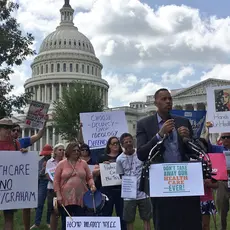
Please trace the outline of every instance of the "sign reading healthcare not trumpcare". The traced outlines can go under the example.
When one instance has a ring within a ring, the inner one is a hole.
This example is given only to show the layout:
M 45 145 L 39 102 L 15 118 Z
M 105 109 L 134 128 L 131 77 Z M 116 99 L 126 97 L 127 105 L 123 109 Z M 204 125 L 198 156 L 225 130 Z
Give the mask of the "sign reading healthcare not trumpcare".
M 151 165 L 149 174 L 151 183 L 150 184 L 150 197 L 165 197 L 188 196 L 200 196 L 204 195 L 203 174 L 201 162 L 192 162 L 188 163 L 173 163 L 155 164 Z
M 38 152 L 32 152 L 22 153 L 19 151 L 0 151 L 0 210 L 16 209 L 33 208 L 37 208 L 38 186 Z
M 92 217 L 71 217 L 73 218 L 67 217 L 66 220 L 66 230 L 80 229 L 81 230 L 93 230 L 97 229 L 104 230 L 111 230 L 111 229 L 115 230 L 119 230 L 121 229 L 119 217 L 96 217 L 90 216 Z

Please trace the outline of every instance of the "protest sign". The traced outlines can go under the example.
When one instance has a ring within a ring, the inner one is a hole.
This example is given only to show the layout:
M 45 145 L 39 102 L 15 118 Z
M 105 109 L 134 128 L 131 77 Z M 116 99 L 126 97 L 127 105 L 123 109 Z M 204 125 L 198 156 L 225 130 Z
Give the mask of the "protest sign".
M 227 170 L 230 170 L 230 151 L 226 151 L 222 152 L 224 153 L 226 160 Z
M 191 162 L 187 163 L 173 163 L 155 164 L 151 165 L 149 174 L 151 183 L 150 184 L 150 197 L 165 197 L 188 196 L 199 196 L 204 195 L 203 174 L 201 162 Z
M 178 110 L 172 110 L 171 113 L 171 115 L 174 115 L 184 117 L 188 119 L 189 119 L 190 122 L 193 130 L 193 134 L 195 138 L 199 138 L 201 134 L 202 130 L 204 126 L 206 115 L 206 111 L 196 111 Z
M 45 120 L 45 117 L 48 112 L 49 107 L 50 105 L 45 103 L 34 101 L 33 100 L 30 104 L 30 106 L 26 117 L 26 121 L 25 121 L 27 125 L 32 126 L 30 127 L 35 128 L 39 129 L 43 128 Z
M 136 199 L 137 197 L 137 177 L 135 176 L 122 176 L 122 186 L 121 197 L 123 198 L 132 199 Z
M 56 168 L 56 167 L 48 169 L 47 168 L 47 172 L 49 176 L 52 181 L 54 180 L 54 176 Z
M 83 230 L 96 230 L 94 229 L 106 230 L 110 229 L 119 230 L 121 229 L 120 222 L 120 218 L 118 217 L 103 217 L 95 216 L 85 217 L 81 216 L 83 217 L 75 217 L 69 218 L 71 217 L 66 217 L 66 230 L 80 229 Z
M 124 111 L 114 111 L 112 112 L 105 112 L 85 113 L 81 113 L 80 115 L 80 119 L 83 125 L 82 130 L 85 143 L 87 143 L 91 149 L 94 149 L 103 148 L 106 146 L 108 139 L 112 136 L 120 137 L 120 135 L 126 132 L 128 132 L 128 128 L 126 119 Z
M 121 181 L 122 182 L 120 177 L 117 173 L 116 175 L 116 163 L 114 162 L 115 163 L 103 164 L 99 164 L 100 168 L 101 180 L 102 186 L 106 186 L 121 185 Z
M 213 126 L 209 128 L 209 132 L 212 133 L 218 133 L 229 132 L 230 124 L 230 86 L 222 86 L 218 87 L 211 87 L 206 89 L 207 93 L 207 121 L 212 122 Z
M 38 185 L 38 156 L 37 152 L 22 153 L 19 151 L 0 151 L 0 210 L 17 209 L 29 208 L 33 208 L 37 207 Z
M 207 155 L 209 155 L 212 165 L 212 173 L 214 173 L 217 175 L 213 175 L 213 179 L 214 178 L 217 180 L 228 180 L 227 170 L 226 159 L 224 154 L 222 153 L 210 153 Z

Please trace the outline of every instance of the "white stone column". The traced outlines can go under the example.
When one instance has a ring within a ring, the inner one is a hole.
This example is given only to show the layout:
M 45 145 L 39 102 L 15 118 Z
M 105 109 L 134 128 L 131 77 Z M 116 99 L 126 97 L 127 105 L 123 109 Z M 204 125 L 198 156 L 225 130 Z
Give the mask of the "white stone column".
M 186 110 L 186 105 L 184 105 L 186 104 L 182 105 L 182 109 L 185 110 Z
M 56 145 L 55 144 L 55 128 L 53 126 L 52 132 L 53 130 L 52 135 L 52 146 Z
M 197 111 L 197 103 L 196 103 L 194 104 L 193 105 L 194 111 Z
M 50 100 L 50 87 L 47 83 L 47 101 L 49 104 Z
M 31 87 L 33 88 L 33 95 L 32 99 L 35 100 L 36 100 L 36 88 L 35 87 Z
M 46 144 L 49 144 L 49 126 L 46 126 Z
M 59 99 L 62 98 L 62 83 L 60 83 L 59 86 Z
M 25 128 L 22 128 L 22 137 L 25 137 Z
M 54 84 L 52 84 L 52 101 L 55 101 L 56 99 L 56 92 Z
M 38 89 L 38 91 L 37 100 L 40 101 L 40 96 L 41 98 L 40 94 L 41 96 L 41 88 L 39 84 Z
M 47 84 L 45 84 L 45 88 L 44 97 L 44 102 L 47 102 Z
M 28 136 L 31 137 L 31 128 L 29 128 L 29 131 Z

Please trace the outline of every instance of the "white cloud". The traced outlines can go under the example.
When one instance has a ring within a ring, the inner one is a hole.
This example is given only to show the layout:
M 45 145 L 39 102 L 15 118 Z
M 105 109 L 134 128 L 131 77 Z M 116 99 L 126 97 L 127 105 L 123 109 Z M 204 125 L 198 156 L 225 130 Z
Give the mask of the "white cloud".
M 104 67 L 105 78 L 110 85 L 109 97 L 111 105 L 118 104 L 127 104 L 131 101 L 140 100 L 145 100 L 147 94 L 153 94 L 156 89 L 162 85 L 170 88 L 171 84 L 181 87 L 187 86 L 210 77 L 230 79 L 228 75 L 230 68 L 229 58 L 230 50 L 230 17 L 224 18 L 218 18 L 214 15 L 204 17 L 198 9 L 192 8 L 184 5 L 180 6 L 172 5 L 159 6 L 154 9 L 140 1 L 132 0 L 70 0 L 71 7 L 75 9 L 76 13 L 74 20 L 75 24 L 82 33 L 89 37 L 95 49 L 97 55 L 100 59 Z M 65 4 L 63 0 L 18 0 L 20 8 L 16 14 L 17 19 L 24 31 L 33 33 L 35 40 L 34 46 L 38 47 L 42 40 L 58 26 L 60 21 L 60 8 Z M 23 79 L 28 77 L 29 67 L 28 62 L 21 67 L 16 69 L 16 75 L 22 77 L 16 81 L 12 81 L 17 87 L 17 92 L 23 89 L 22 83 Z M 157 83 L 155 80 L 158 76 L 163 81 Z M 200 71 L 204 71 L 202 77 L 198 76 Z
M 179 82 L 180 84 L 184 82 L 183 81 L 184 79 L 189 77 L 193 75 L 194 75 L 195 71 L 192 67 L 183 67 L 176 73 L 172 73 L 166 72 L 162 75 L 162 79 L 163 83 L 175 83 Z
M 217 64 L 219 65 L 215 65 L 211 70 L 207 72 L 203 72 L 203 75 L 201 76 L 201 80 L 205 80 L 209 78 L 213 78 L 220 79 L 230 80 L 230 64 L 223 65 Z
M 127 105 L 132 101 L 146 101 L 146 95 L 150 95 L 154 93 L 157 89 L 161 87 L 161 85 L 154 83 L 153 83 L 151 78 L 147 79 L 140 79 L 139 81 L 138 77 L 131 74 L 123 75 L 114 74 L 110 72 L 110 73 L 105 74 L 105 75 L 104 79 L 107 80 L 110 86 L 109 93 L 109 104 L 113 106 L 113 102 L 117 101 L 120 102 L 120 105 Z

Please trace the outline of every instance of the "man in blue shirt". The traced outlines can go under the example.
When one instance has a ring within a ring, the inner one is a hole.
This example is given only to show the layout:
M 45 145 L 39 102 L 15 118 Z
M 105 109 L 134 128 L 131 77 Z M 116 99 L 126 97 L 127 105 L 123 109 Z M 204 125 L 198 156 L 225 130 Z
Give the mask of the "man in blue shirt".
M 15 123 L 11 131 L 11 136 L 14 138 L 12 139 L 17 139 L 19 141 L 21 149 L 22 148 L 27 148 L 34 144 L 36 142 L 43 136 L 45 132 L 46 122 L 45 122 L 43 127 L 42 129 L 38 131 L 38 133 L 29 137 L 20 137 L 21 131 L 20 125 Z

